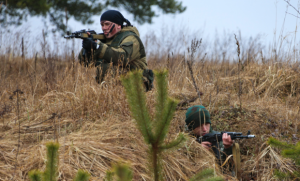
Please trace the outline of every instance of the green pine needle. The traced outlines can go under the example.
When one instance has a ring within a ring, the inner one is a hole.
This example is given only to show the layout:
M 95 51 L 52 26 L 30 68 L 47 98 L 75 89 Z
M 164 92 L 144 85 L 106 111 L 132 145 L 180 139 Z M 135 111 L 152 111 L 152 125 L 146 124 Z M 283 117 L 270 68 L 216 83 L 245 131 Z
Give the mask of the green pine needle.
M 119 163 L 114 166 L 115 174 L 117 175 L 118 181 L 132 181 L 133 177 L 133 173 L 130 167 L 130 165 L 123 163 Z
M 109 170 L 107 172 L 106 170 L 106 175 L 104 181 L 113 181 L 114 173 L 113 171 Z
M 114 178 L 116 177 L 118 181 L 132 181 L 133 177 L 133 172 L 130 165 L 126 163 L 121 162 L 117 162 L 117 163 L 113 165 L 111 169 L 106 172 L 106 176 L 104 180 L 105 181 L 111 181 L 115 180 Z
M 33 170 L 28 173 L 29 179 L 31 181 L 42 181 L 42 172 L 38 170 Z
M 164 109 L 163 111 L 163 115 L 160 121 L 157 122 L 156 126 L 156 130 L 155 135 L 156 133 L 158 143 L 161 144 L 162 144 L 168 132 L 169 128 L 170 125 L 174 115 L 178 102 L 169 98 L 167 100 L 167 104 Z
M 88 181 L 90 176 L 90 174 L 86 171 L 80 169 L 80 171 L 79 169 L 74 179 L 74 181 Z
M 280 148 L 283 149 L 288 149 L 296 147 L 293 145 L 282 142 L 272 137 L 271 136 L 267 142 L 268 144 L 274 147 Z
M 204 181 L 223 181 L 225 180 L 221 177 L 211 177 L 213 178 L 201 179 Z
M 180 133 L 177 138 L 166 145 L 162 145 L 160 148 L 163 150 L 170 149 L 175 149 L 179 147 L 186 139 L 185 135 L 182 133 Z
M 288 173 L 286 173 L 282 172 L 276 169 L 275 171 L 274 169 L 274 174 L 279 180 L 283 180 L 291 177 L 290 176 Z
M 139 130 L 142 134 L 146 143 L 150 144 L 152 142 L 153 138 L 151 120 L 146 104 L 146 98 L 145 93 L 143 87 L 142 76 L 142 72 L 140 71 L 132 71 L 127 74 L 127 76 L 123 77 L 121 79 L 126 91 L 127 97 L 129 104 L 132 116 L 136 121 L 137 126 Z
M 212 169 L 206 169 L 202 171 L 193 176 L 189 181 L 203 181 L 201 180 L 205 181 L 203 180 L 208 181 L 223 181 L 224 179 L 220 177 L 214 177 L 214 170 Z
M 59 145 L 58 143 L 50 142 L 48 143 L 46 143 L 47 151 L 47 158 L 46 169 L 44 173 L 44 177 L 43 180 L 48 181 L 56 181 L 56 178 L 58 174 L 58 153 Z
M 142 71 L 131 71 L 125 76 L 121 79 L 126 91 L 127 99 L 131 110 L 131 114 L 136 121 L 137 126 L 139 130 L 142 134 L 146 143 L 149 145 L 149 170 L 151 170 L 155 181 L 162 180 L 163 170 L 162 163 L 161 152 L 165 150 L 178 147 L 185 139 L 184 135 L 180 134 L 176 140 L 172 141 L 166 145 L 164 145 L 164 141 L 169 130 L 170 123 L 173 118 L 178 102 L 168 97 L 168 82 L 167 78 L 168 72 L 166 69 L 161 71 L 155 71 L 156 83 L 157 96 L 155 108 L 156 108 L 156 112 L 154 121 L 152 121 L 148 110 L 146 104 L 146 97 L 143 85 L 142 78 Z M 117 174 L 120 175 L 126 175 L 128 173 L 121 169 Z M 127 178 L 124 176 L 120 177 L 123 178 Z M 119 180 L 122 181 L 128 181 L 126 180 Z M 107 178 L 109 175 L 107 173 Z

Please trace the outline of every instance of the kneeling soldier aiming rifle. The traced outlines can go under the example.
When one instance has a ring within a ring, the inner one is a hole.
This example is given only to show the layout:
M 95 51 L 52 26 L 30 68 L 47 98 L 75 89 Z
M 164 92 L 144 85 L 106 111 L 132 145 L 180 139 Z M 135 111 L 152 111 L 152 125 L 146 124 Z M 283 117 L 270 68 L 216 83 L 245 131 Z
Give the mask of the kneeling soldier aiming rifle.
M 130 22 L 118 11 L 114 10 L 108 10 L 101 15 L 100 22 L 102 28 L 103 34 L 98 34 L 94 31 L 87 31 L 83 30 L 68 34 L 65 38 L 83 38 L 82 49 L 78 57 L 80 63 L 87 67 L 92 61 L 97 68 L 96 77 L 96 81 L 100 84 L 104 79 L 104 77 L 111 66 L 113 71 L 120 70 L 125 72 L 138 69 L 143 71 L 143 80 L 145 85 L 146 91 L 151 90 L 154 77 L 152 70 L 149 70 L 147 66 L 145 48 L 139 36 L 139 33 L 136 27 L 132 26 Z M 100 40 L 97 44 L 95 41 L 96 39 Z M 126 25 L 122 24 L 126 22 Z

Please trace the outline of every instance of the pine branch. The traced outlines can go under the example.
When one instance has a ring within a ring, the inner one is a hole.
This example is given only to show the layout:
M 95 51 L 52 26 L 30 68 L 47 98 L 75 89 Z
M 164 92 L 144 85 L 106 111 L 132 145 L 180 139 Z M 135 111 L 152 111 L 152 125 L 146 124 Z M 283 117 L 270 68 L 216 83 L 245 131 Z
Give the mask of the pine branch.
M 161 153 L 161 149 L 155 145 L 152 144 L 149 150 L 150 154 L 149 153 L 150 157 L 149 161 L 150 165 L 150 170 L 152 171 L 154 179 L 154 181 L 162 181 L 162 175 L 163 171 L 162 166 L 163 168 L 162 164 Z
M 120 162 L 117 162 L 117 163 L 113 165 L 111 169 L 106 172 L 106 176 L 104 180 L 105 181 L 113 181 L 116 176 L 117 178 L 117 180 L 120 181 L 132 181 L 133 177 L 133 173 L 131 168 L 129 164 L 124 163 Z
M 31 181 L 42 181 L 42 172 L 38 170 L 33 170 L 28 173 L 29 179 Z
M 158 124 L 166 124 L 164 123 L 160 123 L 164 120 L 165 121 L 163 118 L 165 110 L 168 106 L 167 105 L 168 102 L 167 83 L 166 75 L 167 77 L 167 72 L 168 71 L 164 70 L 159 72 L 154 71 L 154 72 L 156 79 L 157 94 L 156 105 L 156 109 L 155 122 L 156 122 L 155 129 L 155 133 L 157 137 L 159 135 L 158 131 L 159 133 L 161 126 Z M 157 138 L 154 139 L 157 140 Z
M 44 177 L 43 180 L 48 181 L 56 181 L 56 178 L 58 174 L 58 153 L 59 145 L 58 143 L 50 142 L 46 144 L 47 150 L 47 159 L 46 168 L 44 173 Z
M 272 137 L 270 137 L 267 143 L 272 146 L 275 147 L 282 149 L 292 149 L 296 146 L 282 142 Z
M 131 170 L 129 165 L 122 163 L 120 163 L 116 165 L 115 164 L 114 169 L 119 181 L 131 181 L 133 178 L 133 174 L 132 170 Z
M 104 181 L 113 181 L 114 172 L 110 170 L 109 169 L 106 173 L 106 175 Z
M 74 181 L 88 181 L 90 176 L 90 174 L 86 171 L 80 169 L 80 171 L 79 169 L 74 179 Z
M 180 133 L 176 139 L 165 145 L 163 145 L 159 148 L 162 150 L 172 149 L 176 148 L 182 144 L 186 139 L 185 135 L 181 133 Z
M 137 126 L 139 130 L 142 134 L 145 140 L 148 144 L 152 142 L 153 138 L 152 128 L 150 116 L 146 106 L 146 99 L 144 91 L 142 85 L 142 74 L 139 70 L 135 72 L 129 72 L 126 77 L 122 77 L 122 81 L 126 91 L 127 97 L 132 115 L 133 117 L 136 121 Z
M 161 118 L 157 117 L 155 129 L 155 136 L 154 140 L 155 140 L 157 144 L 161 144 L 163 141 L 169 129 L 170 124 L 175 112 L 178 102 L 174 100 L 172 100 L 168 98 L 167 100 L 167 104 L 163 110 L 159 110 L 162 112 Z
M 157 87 L 156 112 L 155 121 L 151 121 L 149 113 L 146 106 L 146 97 L 144 91 L 142 87 L 142 75 L 141 71 L 129 72 L 126 77 L 121 78 L 126 91 L 127 97 L 132 115 L 136 121 L 137 126 L 139 130 L 142 134 L 146 143 L 149 145 L 149 160 L 150 170 L 152 171 L 154 179 L 152 180 L 158 181 L 162 180 L 163 171 L 162 166 L 161 152 L 167 149 L 174 148 L 185 140 L 184 134 L 180 134 L 176 140 L 172 141 L 168 144 L 163 146 L 164 140 L 169 129 L 170 123 L 172 119 L 176 109 L 178 102 L 169 98 L 168 97 L 168 87 L 167 76 L 168 72 L 165 70 L 155 72 Z M 107 172 L 107 180 L 111 179 L 112 175 L 110 172 Z M 154 130 L 155 136 L 152 131 L 154 126 L 155 132 Z

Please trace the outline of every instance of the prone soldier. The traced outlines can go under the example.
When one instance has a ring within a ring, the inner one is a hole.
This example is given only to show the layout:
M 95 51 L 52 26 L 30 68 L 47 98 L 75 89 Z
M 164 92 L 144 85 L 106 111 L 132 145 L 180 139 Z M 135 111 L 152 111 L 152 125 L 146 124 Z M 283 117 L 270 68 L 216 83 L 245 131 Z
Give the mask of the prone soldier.
M 212 129 L 211 124 L 210 115 L 208 111 L 206 110 L 204 106 L 200 105 L 189 107 L 186 113 L 186 117 L 185 122 L 188 129 L 194 137 L 195 136 L 199 141 L 199 138 L 207 134 L 212 133 L 219 133 Z M 232 149 L 233 141 L 230 136 L 226 133 L 224 133 L 222 138 L 219 142 L 213 143 L 207 141 L 203 141 L 200 143 L 204 148 L 208 150 L 212 149 L 214 152 L 217 159 L 225 160 L 227 156 L 232 154 Z
M 214 131 L 211 127 L 211 121 L 209 112 L 205 108 L 204 106 L 200 105 L 189 107 L 186 113 L 186 117 L 185 121 L 187 128 L 196 139 L 204 148 L 208 150 L 212 149 L 215 155 L 218 160 L 224 162 L 227 156 L 231 155 L 232 153 L 233 140 L 237 139 L 241 139 L 254 138 L 256 135 L 251 135 L 249 130 L 247 135 L 243 135 L 239 132 L 221 132 Z

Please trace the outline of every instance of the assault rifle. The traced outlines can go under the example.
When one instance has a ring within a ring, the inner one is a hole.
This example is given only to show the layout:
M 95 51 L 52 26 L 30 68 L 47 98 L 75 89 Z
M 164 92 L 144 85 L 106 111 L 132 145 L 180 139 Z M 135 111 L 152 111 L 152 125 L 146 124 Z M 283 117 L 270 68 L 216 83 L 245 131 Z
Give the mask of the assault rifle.
M 98 34 L 93 30 L 89 30 L 81 29 L 83 30 L 76 31 L 70 34 L 69 30 L 68 32 L 67 30 L 67 35 L 63 37 L 65 38 L 68 39 L 74 38 L 78 38 L 83 39 L 88 38 L 90 37 L 94 39 L 92 40 L 99 40 L 104 43 L 105 43 L 105 37 L 103 33 Z M 86 54 L 86 50 L 84 49 L 83 48 L 82 56 L 85 56 Z M 89 32 L 90 34 L 90 35 L 88 34 Z
M 67 35 L 65 36 L 64 37 L 64 38 L 69 39 L 74 38 L 78 38 L 82 39 L 91 37 L 94 39 L 92 40 L 97 40 L 104 41 L 105 39 L 105 37 L 103 33 L 98 34 L 93 30 L 89 30 L 81 29 L 83 30 L 72 32 L 74 33 L 69 33 L 71 32 L 67 31 Z M 90 35 L 87 34 L 90 33 Z
M 244 139 L 253 138 L 256 136 L 254 135 L 250 135 L 250 131 L 248 131 L 247 135 L 242 135 L 242 133 L 240 132 L 229 132 L 213 133 L 209 133 L 204 135 L 204 136 L 197 138 L 197 142 L 201 143 L 205 141 L 212 143 L 213 145 L 218 142 L 222 141 L 222 137 L 224 133 L 226 133 L 230 136 L 232 140 L 239 139 Z

